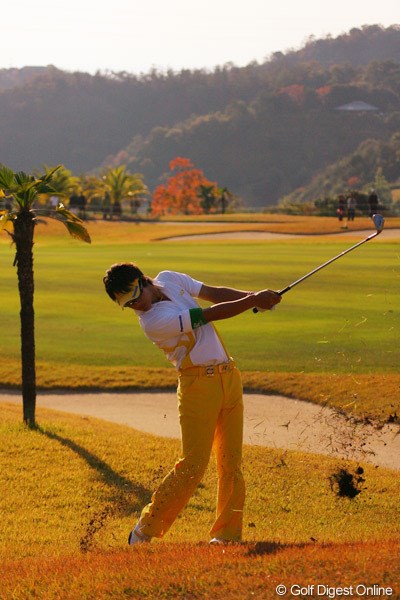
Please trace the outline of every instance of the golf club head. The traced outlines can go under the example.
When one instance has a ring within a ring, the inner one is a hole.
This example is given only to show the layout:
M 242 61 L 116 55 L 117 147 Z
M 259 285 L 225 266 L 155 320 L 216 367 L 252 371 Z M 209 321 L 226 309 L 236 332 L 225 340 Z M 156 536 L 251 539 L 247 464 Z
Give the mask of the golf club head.
M 375 227 L 378 232 L 380 232 L 383 230 L 385 218 L 380 214 L 374 214 L 372 217 Z

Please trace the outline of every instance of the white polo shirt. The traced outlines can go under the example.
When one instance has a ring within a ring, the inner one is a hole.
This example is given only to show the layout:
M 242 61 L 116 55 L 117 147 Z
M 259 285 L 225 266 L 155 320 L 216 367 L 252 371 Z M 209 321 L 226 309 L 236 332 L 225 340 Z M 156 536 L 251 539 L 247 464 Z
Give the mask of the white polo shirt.
M 213 325 L 209 323 L 199 326 L 195 318 L 196 313 L 190 312 L 191 309 L 198 309 L 200 305 L 193 299 L 199 295 L 203 283 L 192 278 L 186 274 L 170 271 L 161 271 L 153 281 L 154 285 L 161 288 L 164 295 L 168 297 L 170 301 L 162 301 L 155 303 L 149 311 L 135 311 L 139 319 L 140 325 L 147 337 L 164 352 L 168 360 L 177 368 L 200 365 L 205 366 L 227 362 L 229 358 L 217 334 Z

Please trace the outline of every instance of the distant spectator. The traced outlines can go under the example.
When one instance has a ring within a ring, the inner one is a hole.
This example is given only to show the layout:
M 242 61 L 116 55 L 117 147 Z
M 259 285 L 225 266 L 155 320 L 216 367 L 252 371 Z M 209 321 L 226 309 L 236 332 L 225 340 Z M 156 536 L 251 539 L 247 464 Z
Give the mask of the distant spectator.
M 70 196 L 69 201 L 69 209 L 73 214 L 77 215 L 78 213 L 79 202 L 79 198 L 77 194 L 75 192 Z
M 117 200 L 115 200 L 112 209 L 112 213 L 113 217 L 115 216 L 117 220 L 121 219 L 122 214 L 122 210 L 121 203 Z
M 371 190 L 368 199 L 369 214 L 371 217 L 378 212 L 379 200 L 376 190 L 372 189 Z
M 356 193 L 352 192 L 351 193 L 347 200 L 347 217 L 348 221 L 354 221 L 355 216 L 355 212 L 357 204 L 357 200 Z
M 337 216 L 339 221 L 342 221 L 345 216 L 346 212 L 346 200 L 344 195 L 339 195 L 338 200 Z
M 106 191 L 103 198 L 102 203 L 102 208 L 103 220 L 111 220 L 111 200 L 110 195 L 108 191 Z
M 137 214 L 140 207 L 141 203 L 140 199 L 136 198 L 135 199 L 131 199 L 129 205 L 130 203 L 130 210 L 132 215 L 136 215 Z
M 82 191 L 78 198 L 78 215 L 82 220 L 86 220 L 86 213 L 87 199 L 83 192 Z
M 55 211 L 59 203 L 59 200 L 57 196 L 56 195 L 52 195 L 51 197 L 50 195 L 50 208 Z

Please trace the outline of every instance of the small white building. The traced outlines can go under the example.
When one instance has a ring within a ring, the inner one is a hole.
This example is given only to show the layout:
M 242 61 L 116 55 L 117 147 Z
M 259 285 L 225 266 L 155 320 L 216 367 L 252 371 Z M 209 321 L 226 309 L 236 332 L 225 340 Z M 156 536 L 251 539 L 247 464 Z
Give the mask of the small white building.
M 347 111 L 352 112 L 377 112 L 381 109 L 375 106 L 359 100 L 336 107 L 335 110 Z

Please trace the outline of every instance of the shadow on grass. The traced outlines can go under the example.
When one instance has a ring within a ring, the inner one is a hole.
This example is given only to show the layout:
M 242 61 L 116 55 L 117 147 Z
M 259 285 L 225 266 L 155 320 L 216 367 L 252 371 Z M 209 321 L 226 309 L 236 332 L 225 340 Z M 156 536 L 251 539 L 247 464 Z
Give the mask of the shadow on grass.
M 151 500 L 152 491 L 137 483 L 135 483 L 118 473 L 105 462 L 87 449 L 68 438 L 59 435 L 53 432 L 45 430 L 38 425 L 34 428 L 38 433 L 58 442 L 63 446 L 73 451 L 81 458 L 85 460 L 90 467 L 96 471 L 100 478 L 110 488 L 112 492 L 108 502 L 102 509 L 95 512 L 86 527 L 86 531 L 80 541 L 80 548 L 82 552 L 86 552 L 92 548 L 95 534 L 103 527 L 105 523 L 110 517 L 115 516 L 120 517 L 131 516 L 135 513 L 140 512 L 143 506 Z
M 125 510 L 125 514 L 129 514 L 142 508 L 143 504 L 149 502 L 151 498 L 152 491 L 139 484 L 134 482 L 118 473 L 104 461 L 89 451 L 72 440 L 61 436 L 53 432 L 44 430 L 39 425 L 36 429 L 39 433 L 57 442 L 75 452 L 79 457 L 83 458 L 92 469 L 96 470 L 98 474 L 107 486 L 117 491 L 116 499 L 120 499 L 120 493 L 129 495 L 130 497 L 135 496 L 135 500 L 118 508 Z

